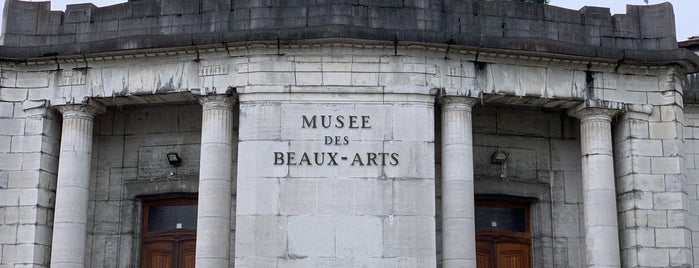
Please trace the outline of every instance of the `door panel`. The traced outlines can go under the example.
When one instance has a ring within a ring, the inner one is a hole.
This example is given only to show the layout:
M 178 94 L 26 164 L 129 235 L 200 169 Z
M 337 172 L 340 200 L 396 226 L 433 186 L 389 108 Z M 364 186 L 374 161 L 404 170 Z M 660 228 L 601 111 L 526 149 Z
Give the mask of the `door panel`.
M 179 268 L 195 268 L 195 254 L 196 250 L 195 248 L 196 244 L 195 240 L 190 240 L 186 241 L 182 241 L 179 246 Z
M 516 243 L 498 243 L 496 247 L 497 255 L 498 268 L 529 268 L 529 247 L 530 246 Z
M 162 241 L 164 242 L 154 242 L 148 243 L 143 245 L 141 267 L 158 268 L 172 268 L 172 258 L 173 242 Z
M 494 257 L 493 247 L 493 243 L 490 241 L 485 241 L 477 240 L 476 243 L 476 249 L 477 247 L 476 254 L 477 268 L 493 268 L 494 263 L 490 260 Z

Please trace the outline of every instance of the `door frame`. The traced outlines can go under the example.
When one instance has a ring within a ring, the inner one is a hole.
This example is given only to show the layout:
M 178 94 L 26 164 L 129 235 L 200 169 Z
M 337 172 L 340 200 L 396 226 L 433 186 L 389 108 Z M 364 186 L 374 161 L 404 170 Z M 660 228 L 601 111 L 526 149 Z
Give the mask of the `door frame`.
M 143 266 L 146 254 L 146 249 L 145 245 L 149 243 L 164 242 L 169 242 L 173 243 L 172 255 L 173 257 L 172 263 L 177 267 L 181 267 L 182 260 L 178 259 L 181 251 L 180 247 L 184 241 L 196 241 L 196 236 L 197 230 L 189 228 L 177 229 L 170 229 L 162 231 L 154 231 L 150 232 L 147 230 L 148 224 L 148 218 L 149 208 L 155 206 L 182 205 L 197 205 L 198 201 L 197 197 L 188 195 L 169 198 L 164 198 L 144 199 L 141 203 L 141 215 L 139 251 L 139 266 Z
M 532 264 L 533 257 L 530 218 L 531 202 L 522 202 L 523 200 L 519 198 L 513 198 L 521 202 L 512 202 L 514 199 L 504 198 L 501 199 L 491 196 L 481 199 L 477 198 L 473 207 L 517 208 L 524 209 L 525 232 L 517 232 L 494 229 L 489 229 L 476 231 L 476 240 L 477 250 L 479 242 L 482 244 L 488 244 L 487 252 L 490 252 L 489 259 L 489 263 L 496 266 L 498 262 L 497 249 L 497 245 L 500 243 L 513 243 L 527 246 L 528 256 L 526 256 L 526 261 L 529 262 L 529 267 L 533 267 Z

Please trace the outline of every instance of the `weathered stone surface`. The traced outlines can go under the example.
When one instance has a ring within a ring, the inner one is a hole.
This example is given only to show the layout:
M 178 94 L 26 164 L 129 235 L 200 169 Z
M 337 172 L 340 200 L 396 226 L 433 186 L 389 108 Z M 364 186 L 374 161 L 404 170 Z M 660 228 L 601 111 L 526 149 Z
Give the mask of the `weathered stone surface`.
M 290 40 L 324 38 L 328 37 L 427 42 L 559 53 L 618 59 L 635 57 L 659 61 L 667 59 L 679 60 L 690 55 L 676 50 L 673 14 L 671 5 L 631 6 L 626 13 L 611 16 L 608 9 L 583 9 L 576 11 L 536 4 L 481 1 L 459 3 L 456 9 L 449 4 L 438 1 L 429 1 L 416 5 L 405 3 L 382 4 L 371 2 L 354 3 L 349 1 L 317 5 L 307 2 L 276 2 L 267 4 L 257 1 L 243 1 L 229 11 L 231 3 L 222 0 L 178 1 L 135 1 L 99 8 L 91 4 L 71 4 L 63 14 L 64 20 L 57 19 L 61 12 L 50 12 L 50 5 L 26 3 L 15 0 L 6 2 L 8 26 L 3 34 L 5 48 L 0 51 L 4 57 L 20 57 L 70 53 L 101 52 L 119 50 L 118 42 L 104 42 L 116 36 L 132 44 L 132 48 L 152 48 L 170 45 L 208 44 L 258 40 Z M 658 50 L 664 53 L 635 54 L 622 52 L 631 49 Z M 78 47 L 71 45 L 74 41 L 87 42 Z

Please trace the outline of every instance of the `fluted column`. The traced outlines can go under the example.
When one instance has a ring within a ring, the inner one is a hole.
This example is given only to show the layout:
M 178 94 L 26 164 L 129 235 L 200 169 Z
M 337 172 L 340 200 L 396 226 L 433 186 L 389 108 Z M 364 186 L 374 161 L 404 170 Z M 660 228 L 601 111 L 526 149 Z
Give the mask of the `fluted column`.
M 196 267 L 229 267 L 230 259 L 231 192 L 232 178 L 233 144 L 233 101 L 231 97 L 224 95 L 213 95 L 200 98 L 200 102 L 203 106 L 201 148 L 198 203 L 197 235 L 196 242 Z
M 614 171 L 612 147 L 611 118 L 618 110 L 587 107 L 579 109 L 571 114 L 581 119 L 581 146 L 583 199 L 586 260 L 587 267 L 620 267 L 620 251 L 619 247 L 617 213 Z
M 441 158 L 442 174 L 441 178 L 442 202 L 442 264 L 444 268 L 459 267 L 476 267 L 476 253 L 475 236 L 474 207 L 473 162 L 472 127 L 472 115 L 471 110 L 477 99 L 462 97 L 440 97 L 442 115 L 441 124 L 442 141 L 441 146 Z
M 90 104 L 79 104 L 56 106 L 63 116 L 56 194 L 51 252 L 51 268 L 84 267 L 85 250 L 89 189 L 92 141 L 93 120 L 94 116 L 105 111 L 105 107 L 100 104 L 91 102 Z

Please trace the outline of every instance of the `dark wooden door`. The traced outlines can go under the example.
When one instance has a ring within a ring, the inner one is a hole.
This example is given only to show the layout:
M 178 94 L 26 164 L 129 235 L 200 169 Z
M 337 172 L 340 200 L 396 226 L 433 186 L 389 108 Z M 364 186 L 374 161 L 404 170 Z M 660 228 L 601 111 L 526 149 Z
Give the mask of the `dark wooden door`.
M 528 213 L 528 206 L 504 203 L 489 202 L 477 203 L 476 214 L 476 252 L 477 268 L 531 268 L 531 260 L 530 256 L 531 252 L 531 238 L 529 232 Z
M 149 202 L 145 202 L 143 208 L 143 221 L 141 251 L 141 268 L 195 268 L 196 236 L 196 199 L 178 199 L 176 200 L 161 200 Z

